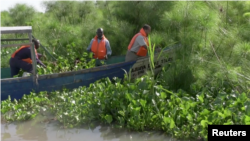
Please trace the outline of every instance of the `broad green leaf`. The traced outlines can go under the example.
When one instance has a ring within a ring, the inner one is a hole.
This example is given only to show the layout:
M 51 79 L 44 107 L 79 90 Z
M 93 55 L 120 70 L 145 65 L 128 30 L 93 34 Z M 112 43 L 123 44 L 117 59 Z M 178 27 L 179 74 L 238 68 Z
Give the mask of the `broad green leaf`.
M 167 97 L 165 92 L 161 92 L 160 95 L 161 93 L 161 98 L 164 99 Z
M 170 123 L 171 119 L 169 117 L 165 117 L 165 115 L 163 119 L 165 124 L 168 123 Z
M 250 125 L 250 116 L 245 115 L 245 117 L 244 121 L 246 125 Z
M 106 121 L 110 124 L 112 121 L 113 120 L 111 115 L 106 115 L 105 117 Z
M 145 107 L 146 103 L 146 101 L 142 99 L 140 99 L 140 105 L 141 103 L 142 107 Z
M 175 127 L 175 123 L 173 119 L 171 117 L 170 122 L 170 129 L 173 129 Z
M 204 116 L 209 114 L 210 112 L 206 109 L 204 109 L 201 113 L 201 115 L 205 115 Z
M 127 99 L 130 100 L 132 100 L 132 98 L 130 94 L 128 93 L 125 94 Z
M 191 114 L 188 114 L 187 118 L 189 121 L 193 121 L 193 118 Z
M 201 123 L 202 127 L 205 128 L 206 128 L 206 126 L 208 122 L 207 120 L 202 120 Z
M 125 115 L 124 111 L 118 111 L 118 113 L 124 117 Z
M 225 109 L 224 112 L 225 117 L 230 116 L 231 116 L 231 111 L 229 109 Z
M 203 97 L 204 97 L 203 93 L 202 95 L 198 96 L 198 98 L 203 104 L 204 100 Z
M 233 125 L 233 124 L 232 120 L 228 120 L 227 122 L 222 125 Z
M 250 12 L 247 12 L 243 14 L 243 17 L 250 17 Z

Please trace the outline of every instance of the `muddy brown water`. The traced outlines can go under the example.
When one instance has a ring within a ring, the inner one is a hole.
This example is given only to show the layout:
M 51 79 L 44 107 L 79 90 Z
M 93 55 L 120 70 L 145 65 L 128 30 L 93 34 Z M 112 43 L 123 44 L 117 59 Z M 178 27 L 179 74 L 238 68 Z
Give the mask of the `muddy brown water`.
M 163 133 L 157 132 L 130 132 L 124 129 L 116 129 L 109 126 L 98 126 L 92 129 L 90 129 L 87 127 L 68 129 L 63 129 L 55 122 L 47 122 L 43 120 L 45 119 L 40 118 L 36 118 L 36 119 L 29 121 L 24 122 L 7 124 L 6 122 L 2 121 L 1 124 L 1 140 L 4 141 L 177 141 L 177 140 L 167 136 Z

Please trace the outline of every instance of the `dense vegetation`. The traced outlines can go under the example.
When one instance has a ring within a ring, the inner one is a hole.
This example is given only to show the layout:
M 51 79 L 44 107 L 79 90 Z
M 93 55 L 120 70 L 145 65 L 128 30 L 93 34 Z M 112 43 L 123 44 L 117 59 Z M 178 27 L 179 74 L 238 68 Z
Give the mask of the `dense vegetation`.
M 103 26 L 105 35 L 109 39 L 114 55 L 124 55 L 130 40 L 143 24 L 148 23 L 152 28 L 151 40 L 158 47 L 165 47 L 172 43 L 181 44 L 182 48 L 177 52 L 176 59 L 169 67 L 165 67 L 157 80 L 149 74 L 132 82 L 128 80 L 122 83 L 117 78 L 114 84 L 108 79 L 101 80 L 88 87 L 81 87 L 72 91 L 65 90 L 51 93 L 43 92 L 38 94 L 32 93 L 21 100 L 12 103 L 8 100 L 1 103 L 1 111 L 7 120 L 25 120 L 35 117 L 41 110 L 53 112 L 57 120 L 63 123 L 64 127 L 72 127 L 93 121 L 101 121 L 136 130 L 162 130 L 176 137 L 187 138 L 207 137 L 207 124 L 250 124 L 250 36 L 250 2 L 214 2 L 210 1 L 196 2 L 145 2 L 139 1 L 109 2 L 79 2 L 73 1 L 67 2 L 58 1 L 54 2 L 44 2 L 46 13 L 35 12 L 34 8 L 24 5 L 17 5 L 7 11 L 1 12 L 1 26 L 11 26 L 32 25 L 35 37 L 39 39 L 48 49 L 67 60 L 65 66 L 74 62 L 75 58 L 83 58 L 86 49 L 97 28 Z M 2 67 L 8 65 L 8 59 L 12 49 L 1 50 Z M 52 61 L 50 57 L 45 55 L 44 61 Z M 9 111 L 13 112 L 11 117 Z

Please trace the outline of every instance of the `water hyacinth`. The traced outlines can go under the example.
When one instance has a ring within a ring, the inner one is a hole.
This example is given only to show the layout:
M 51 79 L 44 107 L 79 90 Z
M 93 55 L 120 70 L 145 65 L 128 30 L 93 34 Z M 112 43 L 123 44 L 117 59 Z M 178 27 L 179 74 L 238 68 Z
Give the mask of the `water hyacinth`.
M 183 138 L 193 138 L 202 137 L 206 138 L 207 132 L 207 124 L 250 124 L 249 117 L 250 112 L 249 93 L 244 93 L 240 94 L 236 92 L 228 93 L 220 89 L 220 94 L 215 97 L 213 93 L 209 89 L 205 90 L 201 93 L 197 91 L 197 95 L 193 96 L 183 91 L 176 92 L 168 93 L 161 89 L 156 90 L 157 95 L 152 95 L 151 91 L 152 87 L 148 87 L 148 91 L 140 92 L 140 89 L 135 89 L 127 85 L 122 85 L 117 77 L 115 82 L 119 87 L 108 83 L 109 79 L 103 79 L 93 84 L 98 87 L 104 85 L 104 89 L 95 89 L 95 87 L 81 87 L 72 91 L 64 90 L 61 92 L 52 92 L 49 99 L 44 98 L 47 92 L 42 92 L 37 95 L 27 95 L 22 100 L 12 103 L 10 99 L 2 102 L 2 114 L 5 120 L 11 121 L 20 120 L 26 120 L 34 117 L 40 113 L 40 109 L 47 109 L 54 114 L 55 118 L 56 119 L 63 124 L 63 127 L 76 127 L 85 124 L 90 124 L 91 121 L 97 121 L 110 124 L 114 124 L 120 127 L 126 127 L 132 130 L 149 130 L 147 129 L 162 130 L 176 137 Z M 143 76 L 145 84 L 151 86 L 153 81 L 147 81 L 147 76 Z M 63 102 L 62 97 L 72 96 L 70 102 Z M 129 85 L 138 85 L 143 82 L 140 81 L 134 84 L 132 83 Z M 113 93 L 114 91 L 120 91 L 115 96 Z M 37 106 L 30 108 L 28 107 L 32 104 Z M 154 87 L 160 87 L 156 83 Z M 21 110 L 23 114 L 19 114 Z

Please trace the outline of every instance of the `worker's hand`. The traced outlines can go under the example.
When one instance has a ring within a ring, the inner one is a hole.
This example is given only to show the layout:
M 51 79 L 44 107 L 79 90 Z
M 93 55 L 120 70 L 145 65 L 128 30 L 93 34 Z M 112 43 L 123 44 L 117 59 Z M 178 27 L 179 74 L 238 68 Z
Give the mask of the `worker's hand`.
M 39 53 L 37 53 L 38 57 L 39 60 L 41 58 L 45 56 Z

